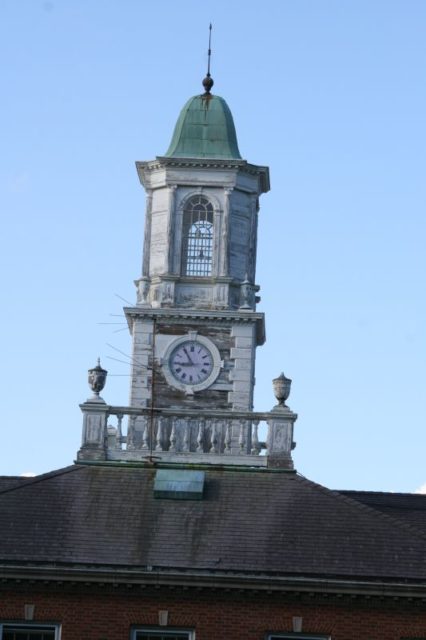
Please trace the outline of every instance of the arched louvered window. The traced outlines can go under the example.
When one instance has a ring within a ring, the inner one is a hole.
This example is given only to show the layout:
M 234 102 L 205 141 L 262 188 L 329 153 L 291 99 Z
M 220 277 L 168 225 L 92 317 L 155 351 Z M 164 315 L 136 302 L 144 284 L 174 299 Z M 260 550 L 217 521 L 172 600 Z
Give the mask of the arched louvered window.
M 213 207 L 207 198 L 201 195 L 197 195 L 190 198 L 184 207 L 183 224 L 182 263 L 182 271 L 183 275 L 204 277 L 212 275 L 213 231 Z

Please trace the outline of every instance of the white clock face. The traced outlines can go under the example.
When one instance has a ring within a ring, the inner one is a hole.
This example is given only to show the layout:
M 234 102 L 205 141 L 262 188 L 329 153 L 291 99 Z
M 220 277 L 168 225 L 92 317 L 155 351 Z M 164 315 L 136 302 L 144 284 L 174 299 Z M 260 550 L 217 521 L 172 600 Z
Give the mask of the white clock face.
M 196 340 L 190 340 L 182 342 L 174 348 L 169 357 L 169 364 L 170 370 L 175 378 L 181 383 L 193 386 L 204 382 L 211 375 L 214 365 L 212 353 L 205 345 Z

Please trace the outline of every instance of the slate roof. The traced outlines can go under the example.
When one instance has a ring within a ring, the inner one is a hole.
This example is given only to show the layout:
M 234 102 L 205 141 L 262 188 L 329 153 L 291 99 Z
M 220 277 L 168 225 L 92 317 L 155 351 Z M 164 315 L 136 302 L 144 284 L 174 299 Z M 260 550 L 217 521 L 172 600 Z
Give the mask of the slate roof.
M 200 501 L 156 499 L 152 493 L 156 470 L 151 467 L 95 465 L 75 465 L 21 483 L 0 492 L 0 564 L 26 563 L 103 566 L 173 568 L 190 572 L 201 570 L 287 576 L 346 577 L 356 580 L 424 581 L 426 577 L 425 533 L 342 493 L 333 492 L 292 472 L 207 468 L 204 496 Z
M 412 526 L 420 529 L 426 534 L 426 494 L 395 493 L 364 491 L 352 491 L 346 490 L 338 492 L 341 494 L 356 500 L 372 508 L 402 521 Z
M 28 481 L 28 477 L 18 476 L 0 476 L 0 491 L 16 486 L 21 485 Z

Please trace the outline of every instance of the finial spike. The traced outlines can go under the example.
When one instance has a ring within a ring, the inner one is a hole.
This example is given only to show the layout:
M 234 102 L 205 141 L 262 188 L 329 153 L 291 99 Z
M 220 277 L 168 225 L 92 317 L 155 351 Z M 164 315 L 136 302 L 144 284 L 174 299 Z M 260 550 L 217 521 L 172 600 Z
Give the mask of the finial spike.
M 212 25 L 210 22 L 209 29 L 209 38 L 208 53 L 208 57 L 207 74 L 202 83 L 205 90 L 205 95 L 209 95 L 214 83 L 210 73 L 211 55 L 211 39 Z
M 208 56 L 208 62 L 207 75 L 210 76 L 210 70 L 211 52 L 211 39 L 212 25 L 210 22 L 209 29 L 209 37 Z

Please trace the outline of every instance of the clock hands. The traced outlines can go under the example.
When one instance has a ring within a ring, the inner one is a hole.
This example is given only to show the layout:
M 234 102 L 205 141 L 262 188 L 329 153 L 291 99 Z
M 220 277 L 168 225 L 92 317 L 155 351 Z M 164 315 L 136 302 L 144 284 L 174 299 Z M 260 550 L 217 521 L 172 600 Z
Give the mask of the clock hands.
M 189 364 L 193 365 L 194 364 L 185 346 L 183 349 L 183 350 L 185 353 L 189 361 L 188 365 Z
M 197 386 L 204 383 L 212 375 L 213 367 L 212 356 L 207 346 L 199 343 L 188 340 L 178 345 L 171 351 L 168 362 L 169 362 L 170 372 L 174 378 L 185 385 L 193 385 Z

